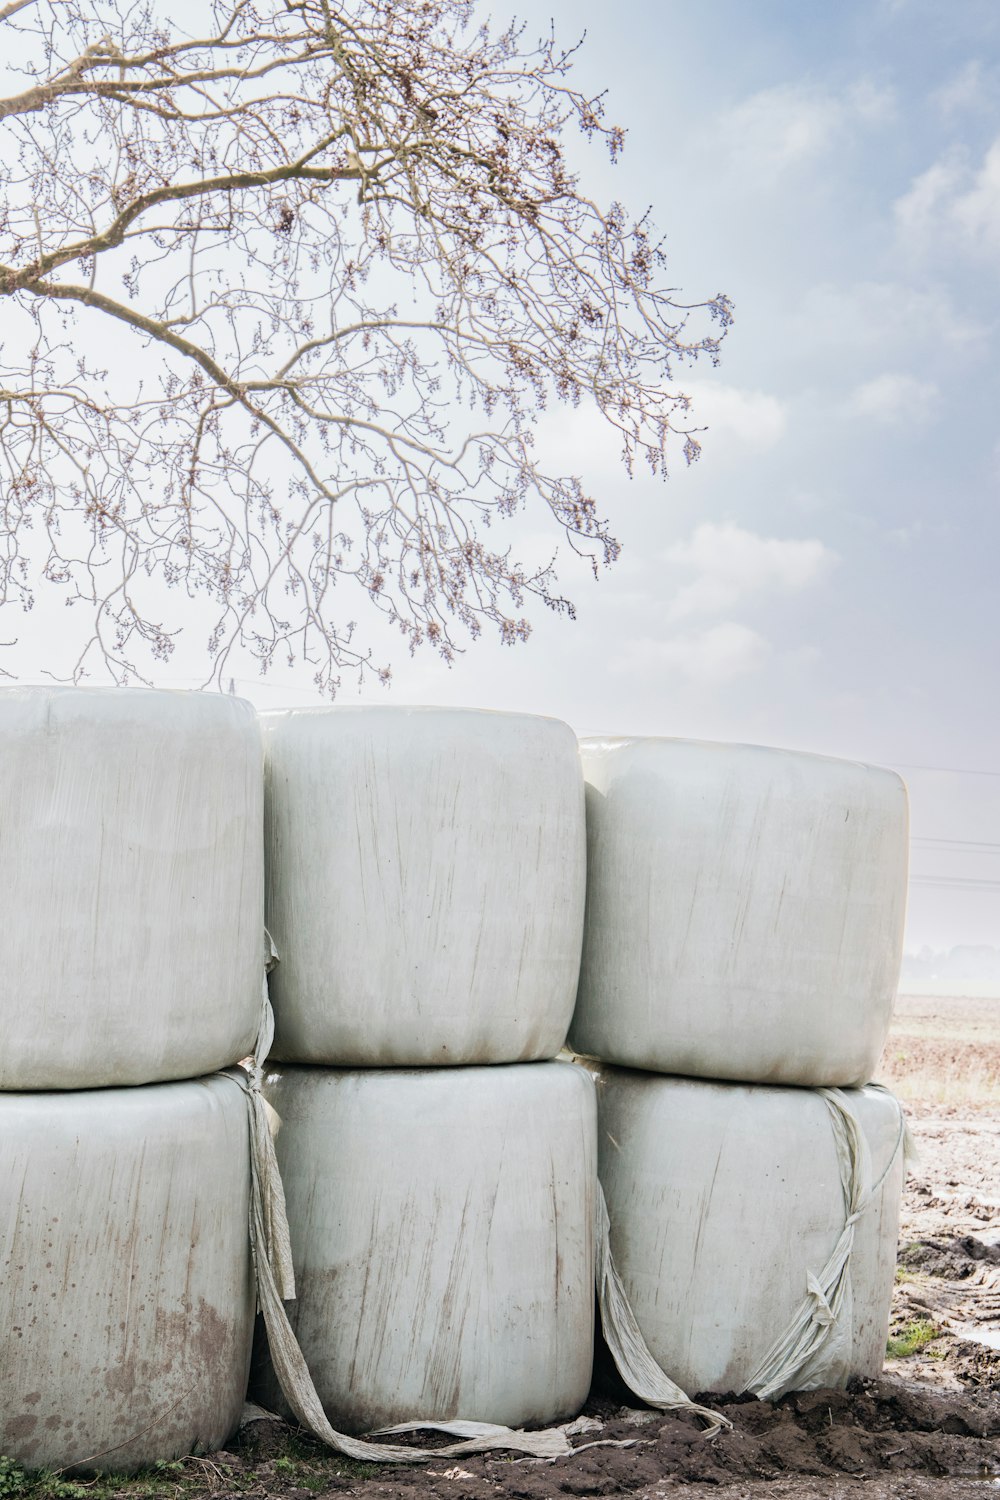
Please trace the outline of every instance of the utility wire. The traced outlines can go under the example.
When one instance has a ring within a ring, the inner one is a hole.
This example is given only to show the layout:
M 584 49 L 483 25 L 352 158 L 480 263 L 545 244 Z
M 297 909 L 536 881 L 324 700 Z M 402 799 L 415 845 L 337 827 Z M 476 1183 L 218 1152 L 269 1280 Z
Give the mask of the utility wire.
M 937 837 L 919 837 L 915 836 L 910 839 L 911 844 L 944 846 L 950 849 L 966 849 L 982 852 L 991 852 L 1000 851 L 1000 842 Z
M 936 772 L 959 775 L 974 776 L 1000 777 L 1000 770 L 989 770 L 934 766 L 894 763 L 894 769 L 924 772 Z

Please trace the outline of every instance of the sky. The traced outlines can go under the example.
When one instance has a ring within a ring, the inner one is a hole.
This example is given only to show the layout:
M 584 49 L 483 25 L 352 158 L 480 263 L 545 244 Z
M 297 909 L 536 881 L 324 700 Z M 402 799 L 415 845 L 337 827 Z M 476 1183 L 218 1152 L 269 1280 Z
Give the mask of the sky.
M 839 0 L 834 4 L 747 0 L 554 0 L 555 31 L 569 42 L 587 30 L 575 76 L 579 87 L 607 91 L 607 114 L 629 132 L 620 165 L 581 145 L 575 160 L 590 196 L 646 208 L 666 236 L 670 283 L 691 301 L 726 291 L 737 311 L 718 371 L 700 367 L 680 381 L 705 428 L 702 459 L 689 469 L 677 455 L 668 482 L 626 479 L 611 443 L 582 412 L 550 412 L 541 436 L 554 458 L 580 472 L 625 546 L 620 562 L 597 581 L 560 552 L 562 582 L 579 609 L 575 623 L 538 611 L 531 641 L 511 649 L 481 641 L 452 670 L 433 656 L 395 648 L 391 688 L 343 689 L 340 701 L 468 705 L 555 715 L 582 732 L 682 736 L 815 750 L 897 768 L 910 786 L 913 844 L 907 950 L 1000 944 L 1000 702 L 997 690 L 1000 535 L 1000 7 L 987 0 Z M 235 689 L 264 708 L 315 702 L 307 671 L 281 670 L 262 683 L 244 662 Z M 519 549 L 545 557 L 558 539 L 530 514 L 517 520 Z M 180 658 L 156 680 L 162 686 L 191 686 L 193 663 Z

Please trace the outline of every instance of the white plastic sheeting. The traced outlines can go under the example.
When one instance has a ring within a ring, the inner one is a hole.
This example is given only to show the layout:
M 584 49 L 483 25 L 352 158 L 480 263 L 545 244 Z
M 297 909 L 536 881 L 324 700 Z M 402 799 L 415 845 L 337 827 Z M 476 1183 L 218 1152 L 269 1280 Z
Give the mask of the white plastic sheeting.
M 761 1395 L 846 1383 L 851 1376 L 875 1376 L 882 1369 L 892 1288 L 903 1168 L 904 1125 L 898 1104 L 885 1090 L 823 1091 L 716 1084 L 603 1067 L 599 1074 L 599 1173 L 610 1213 L 612 1253 L 634 1316 L 656 1361 L 687 1391 L 751 1390 Z
M 820 756 L 753 747 L 663 739 L 587 739 L 580 744 L 587 788 L 588 860 L 587 916 L 579 996 L 569 1038 L 576 1052 L 624 1065 L 708 1078 L 818 1086 L 851 1086 L 869 1081 L 887 1034 L 898 979 L 906 892 L 908 819 L 905 787 L 895 773 Z
M 287 1311 L 327 1417 L 337 1429 L 357 1433 L 416 1419 L 485 1421 L 510 1427 L 554 1421 L 578 1413 L 589 1390 L 593 1346 L 596 1111 L 593 1080 L 584 1071 L 564 1062 L 524 1066 L 387 1072 L 288 1067 L 265 1073 L 265 1095 L 281 1119 L 276 1148 L 288 1206 L 297 1298 Z M 265 1364 L 257 1395 L 263 1405 L 288 1410 Z
M 253 1332 L 254 1293 L 248 1232 L 250 1180 L 248 1116 L 245 1096 L 230 1077 L 219 1077 L 133 1089 L 0 1095 L 0 1326 L 5 1353 L 0 1362 L 0 1452 L 34 1468 L 130 1471 L 145 1464 L 220 1447 L 238 1425 L 246 1387 Z
M 665 1411 L 689 1411 L 704 1421 L 706 1437 L 733 1425 L 722 1415 L 693 1401 L 660 1366 L 653 1357 L 635 1317 L 613 1259 L 610 1244 L 610 1223 L 604 1195 L 599 1183 L 597 1197 L 596 1254 L 597 1297 L 603 1337 L 617 1369 L 629 1390 L 647 1405 Z
M 142 1083 L 196 1076 L 237 1061 L 251 1050 L 258 1022 L 263 908 L 262 763 L 259 728 L 251 705 L 233 698 L 194 692 L 30 687 L 0 690 L 0 874 L 5 898 L 3 979 L 0 988 L 0 1089 L 67 1089 Z
M 266 1343 L 261 1343 L 261 1357 L 273 1398 L 278 1389 L 291 1417 L 333 1450 L 365 1461 L 419 1463 L 479 1453 L 515 1450 L 539 1459 L 566 1456 L 575 1450 L 568 1440 L 588 1419 L 530 1431 L 466 1419 L 406 1421 L 373 1434 L 374 1442 L 349 1436 L 330 1425 L 284 1306 L 296 1293 L 285 1200 L 272 1134 L 280 1119 L 261 1094 L 262 1070 L 255 1058 L 247 1073 L 241 1067 L 228 1070 L 247 1094 L 250 1116 L 251 1213 L 250 1237 Z M 710 1433 L 730 1424 L 721 1416 L 692 1402 L 655 1363 L 631 1312 L 610 1253 L 608 1215 L 600 1185 L 596 1185 L 595 1256 L 596 1289 L 604 1334 L 617 1366 L 630 1389 L 649 1404 L 665 1410 L 689 1410 L 705 1421 Z M 429 1429 L 461 1441 L 428 1449 L 386 1443 L 385 1437 Z M 265 995 L 255 1057 L 267 1056 L 273 1034 L 273 1017 Z M 247 1403 L 242 1421 L 264 1413 L 263 1408 Z M 630 1446 L 634 1440 L 613 1440 L 613 1446 Z
M 265 714 L 268 922 L 282 959 L 271 981 L 276 1018 L 275 1058 L 351 1066 L 421 1066 L 524 1061 L 554 1057 L 566 1038 L 579 972 L 585 880 L 583 787 L 575 738 L 566 724 L 546 718 L 471 710 L 349 707 Z

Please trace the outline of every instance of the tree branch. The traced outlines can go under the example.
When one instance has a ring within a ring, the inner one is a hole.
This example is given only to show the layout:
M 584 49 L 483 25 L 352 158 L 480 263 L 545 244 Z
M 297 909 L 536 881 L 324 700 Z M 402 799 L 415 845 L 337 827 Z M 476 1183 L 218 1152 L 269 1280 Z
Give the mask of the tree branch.
M 568 131 L 603 136 L 614 156 L 621 136 L 566 77 L 573 51 L 470 25 L 466 0 L 217 0 L 210 37 L 174 35 L 158 9 L 112 0 L 0 0 L 0 22 L 32 4 L 38 15 L 4 31 L 13 63 L 34 85 L 0 104 L 10 150 L 0 198 L 5 241 L 0 293 L 7 296 L 0 366 L 0 506 L 7 545 L 0 549 L 0 602 L 28 604 L 43 584 L 94 614 L 77 666 L 102 653 L 117 679 L 168 653 L 195 597 L 207 600 L 212 661 L 245 647 L 267 665 L 278 651 L 313 661 L 320 686 L 334 692 L 341 667 L 373 668 L 349 614 L 351 591 L 379 610 L 412 650 L 429 643 L 448 662 L 489 623 L 505 642 L 526 638 L 525 599 L 571 614 L 550 567 L 520 568 L 508 540 L 488 548 L 485 531 L 536 505 L 595 567 L 619 549 L 579 478 L 550 472 L 532 440 L 546 406 L 587 403 L 620 434 L 627 464 L 640 452 L 660 471 L 684 397 L 672 389 L 671 362 L 716 353 L 731 312 L 723 296 L 684 312 L 662 286 L 663 253 L 646 225 L 615 205 L 602 215 L 568 169 Z M 141 334 L 141 347 L 102 371 L 94 318 Z M 684 328 L 700 315 L 719 326 L 718 336 Z M 169 588 L 181 588 L 183 611 L 170 616 Z
M 31 4 L 37 3 L 37 0 L 9 0 L 9 3 L 0 8 L 0 23 L 7 20 L 22 9 Z

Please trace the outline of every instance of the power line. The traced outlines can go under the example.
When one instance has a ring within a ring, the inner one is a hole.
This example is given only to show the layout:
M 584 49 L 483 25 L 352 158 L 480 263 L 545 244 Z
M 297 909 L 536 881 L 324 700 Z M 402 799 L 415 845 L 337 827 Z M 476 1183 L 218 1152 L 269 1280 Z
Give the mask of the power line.
M 1000 889 L 1000 879 L 980 879 L 967 877 L 932 876 L 918 874 L 909 876 L 910 884 L 955 888 Z
M 913 836 L 910 841 L 914 844 L 944 846 L 951 848 L 965 848 L 983 851 L 1000 851 L 1000 842 L 937 837 L 921 837 Z
M 894 768 L 902 770 L 943 773 L 960 775 L 993 777 L 1000 778 L 1000 771 L 964 768 L 918 765 L 895 763 Z

